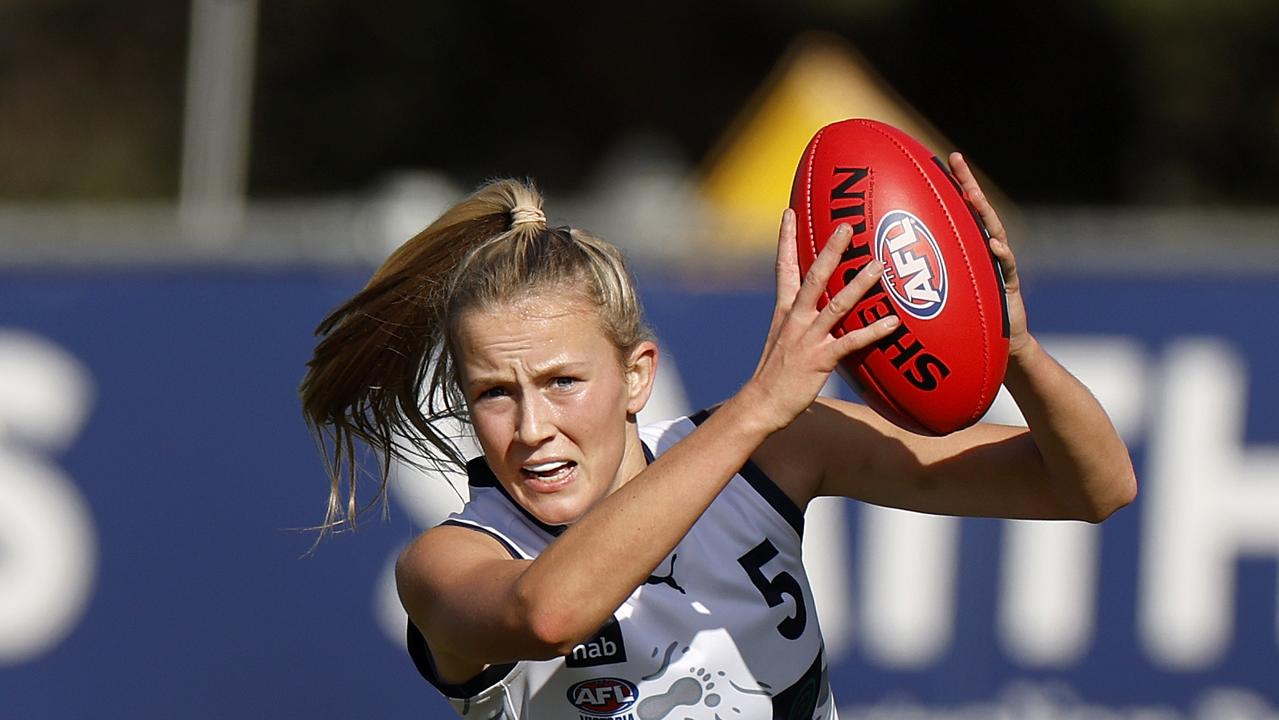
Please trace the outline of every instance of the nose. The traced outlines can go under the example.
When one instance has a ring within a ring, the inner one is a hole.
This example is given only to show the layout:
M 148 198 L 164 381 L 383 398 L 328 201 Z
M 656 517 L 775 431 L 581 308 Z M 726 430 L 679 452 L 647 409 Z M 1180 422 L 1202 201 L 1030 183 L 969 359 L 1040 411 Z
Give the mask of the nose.
M 524 445 L 534 447 L 539 445 L 553 437 L 555 430 L 551 409 L 548 402 L 539 395 L 534 393 L 525 396 L 520 404 L 519 414 L 516 429 L 516 438 Z

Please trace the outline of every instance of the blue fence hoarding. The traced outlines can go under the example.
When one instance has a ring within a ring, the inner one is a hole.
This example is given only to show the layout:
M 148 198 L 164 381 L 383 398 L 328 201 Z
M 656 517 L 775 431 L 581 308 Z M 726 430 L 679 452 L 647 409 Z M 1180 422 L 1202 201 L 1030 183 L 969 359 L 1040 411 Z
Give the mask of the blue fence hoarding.
M 318 456 L 301 420 L 296 391 L 318 319 L 363 282 L 367 270 L 139 269 L 0 271 L 0 720 L 99 717 L 448 717 L 448 707 L 417 677 L 398 641 L 385 587 L 388 560 L 428 519 L 411 500 L 394 503 L 390 519 L 327 541 L 307 557 L 313 536 L 296 530 L 320 519 L 326 488 Z M 1279 716 L 1279 408 L 1269 400 L 1279 396 L 1279 277 L 1031 275 L 1029 299 L 1033 328 L 1107 406 L 1133 451 L 1143 491 L 1138 502 L 1101 526 L 932 518 L 823 501 L 809 512 L 814 579 L 841 716 L 855 718 L 1045 717 L 1270 718 Z M 670 412 L 706 405 L 729 395 L 753 367 L 772 303 L 768 291 L 695 291 L 647 273 L 641 277 L 648 312 L 666 350 L 659 403 Z M 1013 421 L 1016 412 L 1001 400 L 992 417 Z

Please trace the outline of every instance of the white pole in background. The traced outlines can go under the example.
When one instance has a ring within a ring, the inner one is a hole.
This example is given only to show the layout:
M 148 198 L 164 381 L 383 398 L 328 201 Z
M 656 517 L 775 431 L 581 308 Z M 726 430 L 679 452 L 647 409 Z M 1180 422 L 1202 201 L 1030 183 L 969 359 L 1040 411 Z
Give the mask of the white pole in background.
M 249 132 L 258 0 L 192 0 L 179 204 L 179 218 L 185 242 L 213 247 L 227 244 L 240 229 L 244 218 L 249 150 Z

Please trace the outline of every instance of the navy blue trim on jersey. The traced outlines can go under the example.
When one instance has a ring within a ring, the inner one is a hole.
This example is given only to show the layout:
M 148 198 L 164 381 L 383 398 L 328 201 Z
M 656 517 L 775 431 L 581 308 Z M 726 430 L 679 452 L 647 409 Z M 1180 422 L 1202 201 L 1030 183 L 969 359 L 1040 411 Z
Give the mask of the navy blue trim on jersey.
M 441 680 L 424 637 L 410 619 L 407 623 L 406 643 L 411 658 L 422 677 L 447 697 L 458 699 L 467 699 L 496 684 L 507 676 L 516 667 L 516 663 L 509 663 L 498 665 L 490 665 L 473 678 L 461 684 L 448 683 Z
M 804 513 L 787 494 L 751 460 L 747 461 L 738 472 L 748 483 L 786 522 L 792 526 L 798 535 L 802 538 L 804 525 Z M 688 416 L 693 423 L 700 426 L 710 415 L 710 410 L 704 409 Z
M 448 519 L 440 523 L 441 526 L 452 526 L 465 528 L 485 534 L 500 543 L 507 551 L 511 555 L 512 559 L 521 560 L 526 558 L 505 539 L 496 533 L 484 527 L 451 519 Z

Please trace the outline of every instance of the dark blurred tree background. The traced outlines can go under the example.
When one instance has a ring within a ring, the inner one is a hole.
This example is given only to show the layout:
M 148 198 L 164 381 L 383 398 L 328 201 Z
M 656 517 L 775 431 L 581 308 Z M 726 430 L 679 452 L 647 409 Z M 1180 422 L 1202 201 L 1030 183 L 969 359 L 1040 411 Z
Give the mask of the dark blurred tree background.
M 256 198 L 365 191 L 395 170 L 440 169 L 469 186 L 490 175 L 536 172 L 544 187 L 565 192 L 579 190 L 611 146 L 636 133 L 663 135 L 694 166 L 702 160 L 796 36 L 815 28 L 842 36 L 903 96 L 1022 203 L 1274 204 L 1279 179 L 1279 4 L 1268 0 L 1082 0 L 1070 4 L 997 1 L 979 4 L 916 0 L 697 3 L 662 0 L 639 4 L 583 3 L 260 0 L 249 190 Z M 189 7 L 183 0 L 6 0 L 0 3 L 0 201 L 173 198 L 177 190 Z

